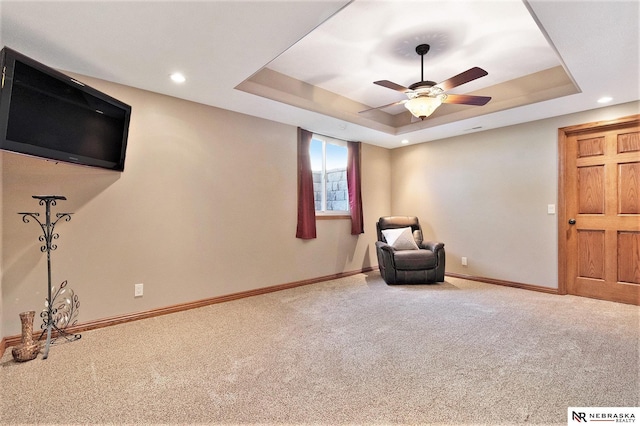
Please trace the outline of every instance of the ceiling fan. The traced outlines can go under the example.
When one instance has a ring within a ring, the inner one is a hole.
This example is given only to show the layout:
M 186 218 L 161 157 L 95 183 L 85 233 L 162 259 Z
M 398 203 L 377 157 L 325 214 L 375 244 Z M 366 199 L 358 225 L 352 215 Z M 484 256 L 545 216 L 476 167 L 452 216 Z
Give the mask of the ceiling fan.
M 447 94 L 446 91 L 489 74 L 485 71 L 477 66 L 439 83 L 424 80 L 424 56 L 429 51 L 430 47 L 427 43 L 416 46 L 416 53 L 421 56 L 421 81 L 413 84 L 407 88 L 403 86 L 387 80 L 374 81 L 375 84 L 394 90 L 401 92 L 407 95 L 408 99 L 369 109 L 359 112 L 362 113 L 377 109 L 381 109 L 397 105 L 403 104 L 414 116 L 423 120 L 434 112 L 442 103 L 461 104 L 480 106 L 487 104 L 492 97 L 468 95 Z

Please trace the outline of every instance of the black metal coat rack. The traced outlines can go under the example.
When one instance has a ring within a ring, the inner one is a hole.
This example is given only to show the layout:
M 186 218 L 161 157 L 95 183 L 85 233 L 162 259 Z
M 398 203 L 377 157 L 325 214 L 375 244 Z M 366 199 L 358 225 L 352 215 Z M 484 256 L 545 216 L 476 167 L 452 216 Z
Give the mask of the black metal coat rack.
M 72 213 L 56 213 L 55 220 L 51 221 L 51 207 L 56 205 L 58 200 L 66 200 L 65 196 L 39 196 L 35 195 L 31 197 L 39 200 L 39 205 L 45 206 L 45 222 L 39 219 L 40 213 L 19 212 L 24 222 L 29 223 L 31 218 L 39 224 L 43 233 L 38 240 L 44 243 L 40 252 L 47 252 L 47 261 L 48 281 L 46 309 L 42 311 L 41 316 L 43 318 L 42 331 L 39 339 L 40 341 L 46 332 L 46 341 L 43 356 L 43 360 L 48 357 L 50 346 L 58 337 L 62 337 L 68 341 L 73 341 L 80 338 L 81 334 L 70 334 L 65 330 L 68 325 L 73 325 L 79 305 L 78 298 L 70 291 L 70 297 L 66 296 L 62 305 L 56 305 L 56 298 L 66 292 L 66 281 L 63 282 L 52 297 L 53 291 L 51 273 L 51 252 L 58 248 L 53 241 L 59 238 L 59 234 L 54 232 L 56 224 L 61 220 L 70 221 Z M 52 337 L 52 330 L 56 330 L 55 336 Z M 65 324 L 61 328 L 60 324 Z

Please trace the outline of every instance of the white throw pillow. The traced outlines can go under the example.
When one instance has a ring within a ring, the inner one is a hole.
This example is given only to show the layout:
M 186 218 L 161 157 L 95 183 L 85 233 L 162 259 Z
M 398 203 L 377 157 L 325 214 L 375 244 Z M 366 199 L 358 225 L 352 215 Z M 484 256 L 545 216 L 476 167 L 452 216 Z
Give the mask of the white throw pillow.
M 388 244 L 398 250 L 418 250 L 419 248 L 415 242 L 410 226 L 406 228 L 401 228 L 381 230 Z

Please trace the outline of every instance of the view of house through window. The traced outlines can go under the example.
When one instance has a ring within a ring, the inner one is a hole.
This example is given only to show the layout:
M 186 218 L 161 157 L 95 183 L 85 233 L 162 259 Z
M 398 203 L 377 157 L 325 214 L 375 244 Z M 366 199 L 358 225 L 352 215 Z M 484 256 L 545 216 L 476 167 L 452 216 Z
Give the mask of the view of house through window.
M 348 155 L 348 150 L 346 142 L 314 134 L 310 146 L 310 155 L 313 178 L 315 210 L 321 213 L 349 213 L 349 203 L 346 171 Z

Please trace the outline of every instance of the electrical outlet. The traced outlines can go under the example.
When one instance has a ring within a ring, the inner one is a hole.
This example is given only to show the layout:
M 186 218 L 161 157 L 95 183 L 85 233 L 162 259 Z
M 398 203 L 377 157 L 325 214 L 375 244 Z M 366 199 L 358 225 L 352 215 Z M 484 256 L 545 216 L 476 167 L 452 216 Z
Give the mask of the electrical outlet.
M 462 257 L 461 260 L 461 262 L 463 266 L 467 266 L 468 264 L 467 257 Z
M 134 297 L 142 297 L 143 295 L 143 284 L 141 283 L 134 285 Z

